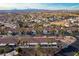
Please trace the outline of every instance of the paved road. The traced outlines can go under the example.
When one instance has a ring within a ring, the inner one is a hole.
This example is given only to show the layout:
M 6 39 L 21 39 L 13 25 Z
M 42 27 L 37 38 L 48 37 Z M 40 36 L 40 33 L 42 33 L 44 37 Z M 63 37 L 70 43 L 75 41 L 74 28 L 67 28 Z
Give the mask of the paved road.
M 76 37 L 77 39 L 78 40 L 66 48 L 62 49 L 61 51 L 54 55 L 57 56 L 72 56 L 76 53 L 73 53 L 79 51 L 79 36 Z

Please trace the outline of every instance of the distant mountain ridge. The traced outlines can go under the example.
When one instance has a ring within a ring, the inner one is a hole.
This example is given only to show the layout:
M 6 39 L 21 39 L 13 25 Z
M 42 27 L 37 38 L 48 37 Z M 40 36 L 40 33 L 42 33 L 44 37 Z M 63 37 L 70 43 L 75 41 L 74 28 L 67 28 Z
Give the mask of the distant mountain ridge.
M 51 10 L 39 9 L 26 9 L 22 10 L 16 9 L 12 9 L 14 10 L 0 10 L 0 13 L 12 13 L 25 12 L 41 12 L 39 11 L 43 12 L 41 11 L 52 12 L 79 12 L 79 10 Z
M 46 11 L 48 10 L 38 9 L 26 9 L 22 10 L 15 9 L 11 10 L 0 10 L 0 13 L 12 13 L 23 12 L 35 12 L 42 11 Z

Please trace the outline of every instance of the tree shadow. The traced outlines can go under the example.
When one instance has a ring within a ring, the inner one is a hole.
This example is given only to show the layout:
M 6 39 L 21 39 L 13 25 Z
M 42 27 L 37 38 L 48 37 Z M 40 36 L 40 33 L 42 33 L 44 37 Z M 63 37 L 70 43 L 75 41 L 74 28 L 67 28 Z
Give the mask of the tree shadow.
M 60 51 L 54 55 L 57 56 L 73 56 L 75 52 L 78 52 L 79 50 L 79 38 L 77 38 L 77 41 L 76 41 L 67 47 L 68 48 L 61 49 L 61 51 Z
M 56 54 L 55 53 L 55 57 L 57 55 L 63 56 L 67 56 L 71 53 L 72 55 L 72 52 L 76 52 L 79 51 L 79 49 L 72 46 L 68 46 L 68 47 L 63 49 Z

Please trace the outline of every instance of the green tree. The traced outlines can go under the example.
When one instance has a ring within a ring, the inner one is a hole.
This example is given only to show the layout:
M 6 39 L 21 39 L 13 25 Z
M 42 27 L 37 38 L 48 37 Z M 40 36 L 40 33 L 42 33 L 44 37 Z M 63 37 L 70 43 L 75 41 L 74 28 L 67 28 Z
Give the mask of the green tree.
M 0 50 L 0 54 L 3 54 L 4 53 L 4 49 L 1 48 Z
M 39 44 L 38 44 L 35 46 L 36 50 L 40 50 L 41 49 L 41 45 Z
M 5 57 L 5 48 L 1 48 L 0 50 L 0 54 L 4 54 Z
M 59 30 L 59 34 L 64 35 L 65 31 L 63 30 Z
M 39 44 L 38 43 L 35 47 L 36 53 L 34 54 L 39 55 L 43 55 L 41 45 Z
M 22 52 L 22 49 L 21 48 L 17 48 L 16 50 L 18 53 L 18 54 Z
M 75 53 L 74 56 L 79 56 L 79 51 Z

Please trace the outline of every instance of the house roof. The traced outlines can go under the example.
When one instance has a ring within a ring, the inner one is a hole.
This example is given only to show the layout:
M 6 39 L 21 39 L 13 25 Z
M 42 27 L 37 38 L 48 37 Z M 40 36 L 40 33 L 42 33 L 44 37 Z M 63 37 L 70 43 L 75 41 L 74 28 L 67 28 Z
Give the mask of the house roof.
M 2 37 L 4 38 L 0 38 L 0 44 L 3 44 L 1 43 L 5 44 L 6 42 L 6 44 L 11 43 L 15 43 L 16 45 L 17 41 L 15 37 Z
M 48 38 L 44 36 L 36 36 L 34 37 L 19 37 L 19 39 L 18 40 L 26 42 L 27 41 L 29 43 L 41 43 L 50 42 L 54 42 L 59 40 L 55 40 L 55 37 L 53 36 L 48 37 Z
M 76 40 L 76 39 L 72 37 L 70 39 L 69 36 L 64 37 L 60 37 L 59 35 L 59 37 L 53 36 L 45 37 L 47 36 L 33 36 L 35 37 L 27 36 L 10 36 L 6 37 L 2 37 L 4 38 L 0 37 L 0 44 L 4 43 L 8 44 L 6 43 L 16 43 L 14 44 L 18 43 L 18 41 L 22 42 L 26 43 L 24 42 L 31 43 L 41 43 L 52 42 L 50 43 L 55 42 L 60 42 L 58 41 L 63 42 L 65 43 L 68 44 L 75 42 Z M 71 43 L 69 43 L 69 42 L 70 42 Z

